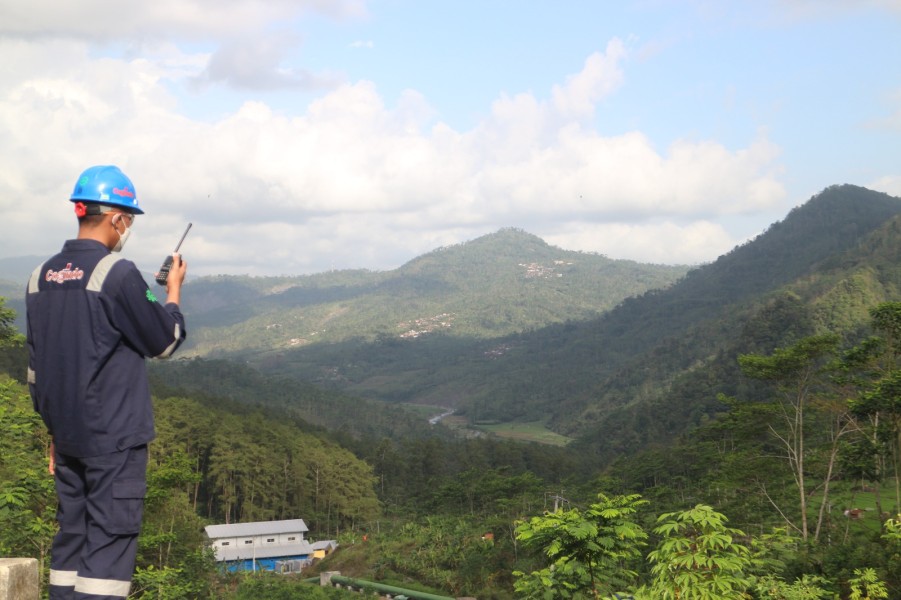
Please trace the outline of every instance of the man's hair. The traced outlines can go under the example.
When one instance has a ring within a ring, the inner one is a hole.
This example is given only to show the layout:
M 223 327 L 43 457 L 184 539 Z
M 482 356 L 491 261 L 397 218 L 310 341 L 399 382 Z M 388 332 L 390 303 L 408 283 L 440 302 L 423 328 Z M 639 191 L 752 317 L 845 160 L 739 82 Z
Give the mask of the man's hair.
M 98 226 L 104 219 L 104 214 L 90 214 L 78 218 L 79 226 L 83 226 L 94 227 Z

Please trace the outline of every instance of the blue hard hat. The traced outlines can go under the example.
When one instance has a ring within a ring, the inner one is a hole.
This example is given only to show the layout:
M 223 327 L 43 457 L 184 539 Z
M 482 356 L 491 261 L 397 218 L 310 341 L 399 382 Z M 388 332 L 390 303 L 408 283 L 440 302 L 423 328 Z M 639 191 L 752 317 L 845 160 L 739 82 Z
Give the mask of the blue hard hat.
M 69 201 L 76 202 L 97 203 L 109 206 L 127 209 L 131 213 L 140 214 L 144 212 L 139 206 L 134 186 L 131 181 L 118 167 L 110 165 L 101 165 L 88 168 L 79 176 Z

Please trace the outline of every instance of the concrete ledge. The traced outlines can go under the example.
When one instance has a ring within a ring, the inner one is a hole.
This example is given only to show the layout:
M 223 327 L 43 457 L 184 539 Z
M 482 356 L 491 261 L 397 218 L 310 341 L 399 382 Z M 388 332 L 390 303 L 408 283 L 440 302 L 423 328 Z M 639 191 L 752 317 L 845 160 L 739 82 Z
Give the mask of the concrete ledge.
M 0 600 L 36 600 L 40 599 L 39 588 L 38 560 L 34 558 L 0 558 Z

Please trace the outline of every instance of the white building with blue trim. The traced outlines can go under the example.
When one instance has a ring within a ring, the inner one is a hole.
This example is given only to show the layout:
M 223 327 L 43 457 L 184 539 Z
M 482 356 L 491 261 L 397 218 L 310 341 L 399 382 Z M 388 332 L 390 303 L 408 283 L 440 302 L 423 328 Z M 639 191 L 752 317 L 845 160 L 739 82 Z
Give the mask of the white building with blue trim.
M 313 558 L 314 548 L 303 536 L 309 531 L 303 519 L 213 525 L 207 526 L 205 530 L 215 552 L 217 561 L 228 571 L 267 571 L 292 572 L 310 564 Z

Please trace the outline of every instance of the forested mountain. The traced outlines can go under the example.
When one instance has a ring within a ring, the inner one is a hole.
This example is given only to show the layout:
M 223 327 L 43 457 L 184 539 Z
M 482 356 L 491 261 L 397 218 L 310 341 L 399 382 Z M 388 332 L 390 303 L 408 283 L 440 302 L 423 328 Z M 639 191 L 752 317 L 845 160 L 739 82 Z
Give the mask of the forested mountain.
M 291 386 L 305 386 L 306 398 L 316 396 L 310 384 L 347 393 L 319 405 L 344 408 L 317 416 L 308 410 L 301 417 L 329 429 L 359 398 L 452 407 L 471 422 L 541 421 L 607 457 L 638 448 L 652 440 L 663 441 L 721 410 L 716 393 L 733 393 L 738 384 L 736 357 L 743 352 L 766 352 L 808 333 L 831 328 L 850 332 L 867 320 L 867 307 L 896 296 L 900 253 L 893 219 L 901 212 L 900 199 L 845 184 L 827 188 L 756 238 L 707 265 L 691 270 L 611 260 L 602 256 L 560 250 L 523 231 L 509 228 L 460 245 L 435 250 L 389 272 L 340 271 L 300 277 L 212 277 L 191 281 L 186 288 L 184 307 L 191 329 L 185 354 L 239 360 L 267 375 L 291 379 L 275 384 L 250 369 L 237 369 L 221 380 L 230 397 L 281 397 L 277 404 L 291 405 Z M 214 362 L 189 366 L 179 361 L 157 379 L 183 381 L 188 389 L 216 389 L 210 370 L 230 371 Z M 410 412 L 377 416 L 362 402 L 366 435 L 393 434 L 410 427 Z M 253 394 L 263 386 L 280 392 Z
M 556 248 L 521 230 L 508 229 L 462 244 L 432 251 L 390 272 L 338 271 L 299 277 L 210 277 L 191 281 L 185 288 L 184 310 L 192 328 L 185 352 L 201 356 L 238 356 L 259 362 L 296 348 L 353 340 L 356 344 L 382 339 L 410 339 L 439 331 L 460 338 L 489 338 L 572 319 L 589 319 L 609 310 L 625 298 L 669 285 L 685 274 L 687 267 L 642 264 Z
M 319 387 L 293 378 L 264 375 L 254 368 L 231 361 L 216 359 L 194 359 L 150 363 L 149 368 L 151 386 L 155 395 L 163 397 L 185 395 L 205 399 L 211 404 L 223 399 L 234 402 L 236 406 L 257 407 L 292 420 L 312 431 L 331 432 L 333 436 L 342 437 L 348 440 L 379 439 L 384 436 L 422 438 L 451 436 L 445 429 L 430 427 L 427 419 L 439 411 L 414 410 L 402 405 L 393 405 L 372 401 Z
M 854 186 L 834 186 L 823 191 L 752 241 L 719 258 L 715 263 L 695 269 L 676 285 L 631 299 L 596 321 L 550 328 L 524 337 L 519 352 L 506 354 L 507 368 L 492 374 L 489 388 L 470 402 L 471 409 L 500 418 L 528 412 L 529 404 L 552 415 L 552 424 L 562 431 L 603 439 L 603 446 L 613 451 L 620 443 L 631 449 L 650 440 L 662 441 L 722 407 L 715 402 L 716 393 L 733 391 L 738 382 L 737 355 L 743 352 L 770 352 L 805 335 L 824 330 L 850 331 L 868 321 L 867 308 L 879 302 L 897 298 L 901 287 L 901 239 L 898 235 L 901 200 Z M 528 377 L 517 397 L 504 396 L 502 390 Z M 541 362 L 528 359 L 541 355 Z
M 628 299 L 600 317 L 578 319 L 580 312 L 561 324 L 499 337 L 462 337 L 458 331 L 436 330 L 430 335 L 404 339 L 395 331 L 382 330 L 375 340 L 349 339 L 332 343 L 303 344 L 264 356 L 250 355 L 265 372 L 292 376 L 364 396 L 402 402 L 422 402 L 457 407 L 471 421 L 548 420 L 552 429 L 578 437 L 603 457 L 639 448 L 650 440 L 663 441 L 722 409 L 715 394 L 733 392 L 739 380 L 735 358 L 742 352 L 766 352 L 809 333 L 834 328 L 849 332 L 867 321 L 866 307 L 898 296 L 901 247 L 897 233 L 901 199 L 850 185 L 829 187 L 750 242 L 691 272 L 673 286 L 653 289 Z M 420 275 L 421 289 L 441 289 L 434 277 L 448 268 L 441 261 L 450 251 L 437 251 L 405 266 L 400 271 Z M 472 257 L 482 245 L 495 246 L 490 255 L 501 255 L 506 237 L 523 238 L 522 232 L 506 231 L 463 247 L 456 260 L 476 271 Z M 515 292 L 554 280 L 510 278 L 504 284 Z M 386 294 L 384 302 L 404 305 L 404 294 L 389 286 L 397 295 Z M 465 290 L 462 268 L 450 288 Z M 534 239 L 533 253 L 549 249 Z M 509 305 L 516 293 L 508 293 L 501 304 Z M 546 265 L 552 257 L 544 254 L 537 262 Z M 436 303 L 434 311 L 449 312 Z

